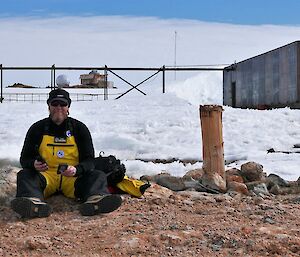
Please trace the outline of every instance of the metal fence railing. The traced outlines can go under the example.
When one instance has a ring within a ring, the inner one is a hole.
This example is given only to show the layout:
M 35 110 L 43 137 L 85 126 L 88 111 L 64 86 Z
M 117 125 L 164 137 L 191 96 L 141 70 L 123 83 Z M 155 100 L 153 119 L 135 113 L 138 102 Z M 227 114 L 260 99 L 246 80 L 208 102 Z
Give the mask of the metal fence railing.
M 3 93 L 3 101 L 14 102 L 35 102 L 46 101 L 48 98 L 49 93 Z M 104 93 L 97 94 L 81 93 L 71 93 L 70 96 L 73 102 L 74 101 L 94 101 L 103 100 L 104 94 Z M 117 96 L 120 94 L 107 94 L 109 95 Z
M 127 85 L 132 87 L 123 93 L 119 94 L 115 99 L 118 99 L 125 95 L 134 89 L 140 92 L 141 94 L 146 95 L 146 94 L 138 88 L 139 86 L 158 74 L 162 72 L 162 93 L 165 93 L 165 73 L 169 71 L 223 71 L 224 68 L 216 67 L 208 66 L 210 67 L 169 67 L 163 66 L 158 68 L 126 67 L 109 67 L 105 65 L 104 67 L 57 67 L 53 65 L 49 67 L 6 67 L 0 64 L 0 84 L 1 88 L 0 95 L 0 102 L 2 103 L 4 99 L 10 101 L 21 101 L 22 98 L 24 102 L 25 101 L 38 101 L 45 100 L 47 96 L 42 96 L 42 94 L 36 93 L 29 94 L 19 93 L 3 94 L 3 77 L 4 71 L 11 70 L 46 70 L 50 71 L 50 90 L 55 89 L 56 70 L 102 70 L 106 76 L 106 87 L 103 88 L 103 94 L 79 94 L 74 98 L 80 101 L 90 101 L 94 99 L 100 99 L 101 96 L 106 100 L 108 99 L 107 74 L 109 72 L 127 84 Z M 153 73 L 140 82 L 134 85 L 115 72 L 117 71 L 152 71 Z

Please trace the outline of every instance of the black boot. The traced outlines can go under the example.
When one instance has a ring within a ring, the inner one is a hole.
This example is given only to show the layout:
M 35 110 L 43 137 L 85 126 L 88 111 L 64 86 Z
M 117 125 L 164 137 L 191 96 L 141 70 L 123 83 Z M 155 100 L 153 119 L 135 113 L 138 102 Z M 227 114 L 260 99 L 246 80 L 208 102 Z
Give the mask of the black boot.
M 98 214 L 104 213 L 108 213 L 113 211 L 120 207 L 122 203 L 122 198 L 118 195 L 110 194 L 106 194 L 108 195 L 94 195 L 89 197 L 79 208 L 80 213 L 84 216 L 92 216 Z
M 50 215 L 51 211 L 51 207 L 46 203 L 42 201 L 38 198 L 22 197 L 18 197 L 11 201 L 11 206 L 13 210 L 24 218 L 25 218 L 46 217 Z

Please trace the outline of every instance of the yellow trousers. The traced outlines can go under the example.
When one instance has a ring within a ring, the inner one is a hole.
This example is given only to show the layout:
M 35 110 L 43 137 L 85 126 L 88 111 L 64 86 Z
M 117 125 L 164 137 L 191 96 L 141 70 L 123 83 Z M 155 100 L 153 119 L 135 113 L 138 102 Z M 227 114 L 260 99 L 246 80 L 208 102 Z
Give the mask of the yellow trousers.
M 74 184 L 76 180 L 76 177 L 68 177 L 60 175 L 53 171 L 46 171 L 41 173 L 45 178 L 47 183 L 46 187 L 44 191 L 44 197 L 47 198 L 57 192 L 61 192 L 67 197 L 71 198 L 75 198 L 74 192 L 75 190 Z

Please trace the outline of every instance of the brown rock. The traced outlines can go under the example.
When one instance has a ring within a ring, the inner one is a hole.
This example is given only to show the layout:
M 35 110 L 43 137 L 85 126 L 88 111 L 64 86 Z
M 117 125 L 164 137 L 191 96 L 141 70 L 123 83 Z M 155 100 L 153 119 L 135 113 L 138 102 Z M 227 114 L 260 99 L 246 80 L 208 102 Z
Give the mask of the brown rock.
M 240 193 L 240 194 L 249 195 L 249 192 L 247 186 L 243 183 L 238 182 L 234 181 L 232 181 L 227 184 L 227 189 L 228 191 L 232 191 Z
M 11 200 L 15 197 L 16 193 L 16 182 L 17 174 L 20 169 L 14 167 L 6 166 L 7 167 L 0 168 L 0 206 L 10 206 L 10 204 Z
M 275 174 L 269 174 L 267 178 L 266 179 L 266 183 L 268 187 L 269 188 L 270 188 L 275 185 L 277 185 L 281 187 L 286 187 L 290 186 L 288 182 L 287 181 L 283 179 L 279 176 Z
M 160 239 L 164 241 L 167 241 L 168 244 L 172 246 L 177 246 L 181 244 L 182 242 L 182 238 L 177 235 L 176 235 L 169 233 L 164 233 L 160 235 Z
M 226 180 L 223 179 L 219 174 L 215 173 L 213 174 L 204 174 L 201 180 L 201 182 L 205 187 L 221 192 L 226 192 Z
M 276 195 L 280 195 L 295 194 L 299 194 L 300 192 L 300 187 L 298 186 L 283 187 L 277 186 L 279 185 L 275 185 L 268 191 L 271 193 Z
M 200 180 L 202 177 L 204 173 L 204 171 L 201 167 L 200 169 L 196 169 L 188 171 L 183 177 L 184 178 L 192 178 L 196 180 Z
M 146 175 L 142 175 L 140 178 L 140 180 L 145 181 L 154 182 L 154 180 L 153 176 Z
M 239 169 L 235 168 L 230 168 L 232 169 L 226 170 L 226 176 L 236 175 L 237 176 L 241 176 L 241 171 Z
M 180 191 L 185 189 L 186 188 L 182 178 L 173 176 L 161 176 L 156 178 L 156 183 L 162 186 L 170 189 L 174 191 Z
M 231 168 L 233 169 L 226 170 L 226 182 L 228 183 L 233 181 L 241 183 L 244 183 L 244 180 L 241 174 L 241 171 L 240 170 L 236 168 Z
M 162 172 L 159 174 L 157 174 L 153 176 L 153 180 L 155 181 L 160 178 L 163 177 L 167 177 L 171 176 L 171 174 L 166 172 Z
M 170 174 L 165 172 L 162 172 L 160 173 L 152 176 L 148 175 L 143 175 L 139 178 L 141 179 L 139 180 L 148 181 L 156 182 L 157 179 L 161 177 L 170 176 L 171 176 Z
M 25 239 L 25 245 L 28 249 L 33 250 L 41 249 L 45 249 L 49 248 L 52 244 L 53 243 L 49 239 L 38 236 L 30 236 Z
M 242 176 L 234 175 L 228 175 L 230 176 L 226 176 L 226 181 L 227 183 L 232 182 L 244 183 L 243 177 Z
M 245 183 L 247 185 L 248 189 L 249 190 L 253 192 L 257 195 L 269 195 L 269 192 L 267 188 L 266 184 L 260 181 L 255 181 L 251 182 Z
M 157 184 L 152 184 L 150 188 L 145 192 L 144 196 L 147 197 L 152 196 L 150 197 L 154 199 L 157 198 L 168 198 L 174 194 L 174 192 L 167 188 L 161 186 Z
M 264 176 L 263 171 L 263 166 L 257 163 L 253 162 L 247 162 L 241 166 L 241 173 L 246 182 L 259 181 L 263 180 Z
M 273 185 L 269 191 L 271 194 L 277 195 L 282 194 L 282 192 L 281 188 L 277 185 Z

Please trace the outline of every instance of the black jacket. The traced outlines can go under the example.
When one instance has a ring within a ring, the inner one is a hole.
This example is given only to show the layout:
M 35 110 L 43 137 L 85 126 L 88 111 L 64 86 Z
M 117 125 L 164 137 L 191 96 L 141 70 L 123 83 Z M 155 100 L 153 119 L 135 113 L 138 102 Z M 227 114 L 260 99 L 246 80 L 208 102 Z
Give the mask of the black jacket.
M 47 135 L 61 137 L 65 136 L 67 130 L 70 130 L 74 136 L 78 148 L 79 156 L 79 164 L 75 166 L 77 170 L 76 175 L 77 176 L 83 175 L 85 172 L 94 168 L 94 149 L 92 141 L 91 135 L 86 125 L 79 121 L 70 117 L 68 117 L 61 125 L 57 125 L 48 117 L 33 124 L 29 129 L 26 135 L 20 158 L 21 167 L 25 168 L 34 169 L 34 162 L 39 154 L 38 150 L 40 145 L 42 141 L 43 135 Z

